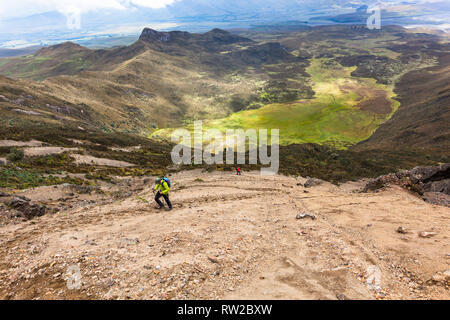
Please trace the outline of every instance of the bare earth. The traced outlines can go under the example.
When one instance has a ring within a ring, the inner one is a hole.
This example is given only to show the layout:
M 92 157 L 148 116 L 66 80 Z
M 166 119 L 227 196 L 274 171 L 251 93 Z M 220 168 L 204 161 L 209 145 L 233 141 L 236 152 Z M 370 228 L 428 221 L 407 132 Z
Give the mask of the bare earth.
M 37 147 L 42 145 L 43 143 L 39 141 L 36 140 L 32 140 L 27 142 L 23 141 L 5 140 L 0 140 L 0 147 L 21 147 L 25 146 L 32 147 Z
M 24 152 L 25 156 L 29 157 L 36 156 L 41 156 L 53 154 L 60 154 L 69 151 L 76 151 L 79 149 L 75 148 L 54 147 L 27 147 L 29 148 L 24 148 Z
M 129 167 L 134 166 L 133 164 L 123 161 L 113 160 L 105 158 L 99 158 L 87 155 L 73 154 L 70 156 L 75 159 L 74 163 L 79 164 L 92 164 L 104 166 L 119 167 Z
M 262 177 L 257 172 L 236 176 L 229 172 L 203 173 L 199 171 L 180 172 L 172 177 L 171 197 L 175 209 L 170 212 L 154 210 L 152 183 L 136 178 L 122 181 L 117 185 L 103 185 L 104 194 L 70 195 L 64 187 L 43 187 L 21 193 L 33 200 L 49 204 L 61 197 L 66 197 L 64 210 L 29 221 L 12 222 L 0 226 L 0 298 L 7 299 L 342 299 L 450 299 L 449 284 L 442 275 L 450 269 L 449 208 L 431 205 L 402 189 L 395 187 L 376 193 L 363 194 L 356 192 L 363 183 L 351 183 L 338 187 L 327 183 L 306 189 L 296 184 L 306 179 L 280 176 Z M 81 289 L 67 289 L 67 269 L 73 265 L 80 266 Z M 380 270 L 378 289 L 376 280 L 366 283 L 373 267 Z M 121 200 L 114 200 L 111 195 L 113 191 L 128 192 Z M 296 220 L 296 214 L 307 211 L 315 216 Z M 424 231 L 433 232 L 430 238 L 419 237 L 418 233 Z M 396 232 L 401 225 L 405 233 Z

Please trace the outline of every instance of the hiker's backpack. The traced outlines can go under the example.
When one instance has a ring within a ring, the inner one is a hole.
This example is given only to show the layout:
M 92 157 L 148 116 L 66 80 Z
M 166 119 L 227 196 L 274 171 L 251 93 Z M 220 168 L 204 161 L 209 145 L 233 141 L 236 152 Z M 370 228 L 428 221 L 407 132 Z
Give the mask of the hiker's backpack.
M 162 179 L 167 183 L 169 188 L 171 187 L 171 183 L 170 179 L 169 179 L 165 177 Z

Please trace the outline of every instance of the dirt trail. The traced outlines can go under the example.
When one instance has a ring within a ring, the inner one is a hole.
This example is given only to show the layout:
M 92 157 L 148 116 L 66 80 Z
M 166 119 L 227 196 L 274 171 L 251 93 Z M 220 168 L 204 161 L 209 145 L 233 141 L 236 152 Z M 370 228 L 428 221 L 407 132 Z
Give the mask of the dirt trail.
M 449 208 L 428 204 L 399 188 L 391 188 L 375 194 L 364 194 L 356 192 L 363 184 L 353 183 L 338 187 L 327 183 L 307 189 L 297 185 L 306 179 L 280 176 L 262 177 L 257 172 L 236 176 L 229 172 L 203 173 L 199 171 L 180 172 L 172 177 L 173 186 L 171 196 L 175 209 L 170 212 L 154 210 L 150 185 L 134 179 L 126 190 L 130 194 L 123 200 L 100 202 L 106 195 L 99 195 L 96 203 L 73 207 L 26 222 L 12 223 L 0 227 L 0 298 L 13 299 L 269 299 L 450 299 L 448 283 L 430 280 L 436 274 L 450 269 Z M 66 283 L 66 271 L 72 265 L 79 265 L 81 273 L 81 290 L 68 290 Z M 365 283 L 372 267 L 380 269 L 380 283 L 374 280 L 370 286 Z M 39 188 L 22 194 L 42 200 Z M 304 211 L 314 214 L 316 218 L 296 219 L 296 215 Z M 431 231 L 437 234 L 430 238 L 418 237 L 419 231 Z M 398 226 L 403 226 L 407 233 L 397 233 Z

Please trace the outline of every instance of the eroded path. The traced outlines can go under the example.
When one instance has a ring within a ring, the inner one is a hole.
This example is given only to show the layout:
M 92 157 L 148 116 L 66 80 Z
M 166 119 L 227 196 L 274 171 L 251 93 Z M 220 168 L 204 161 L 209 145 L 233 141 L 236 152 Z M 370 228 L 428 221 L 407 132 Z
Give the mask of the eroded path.
M 327 183 L 306 189 L 298 185 L 306 179 L 280 176 L 263 177 L 256 173 L 246 173 L 240 177 L 228 172 L 204 173 L 198 171 L 177 173 L 172 179 L 173 184 L 172 199 L 175 209 L 169 212 L 153 209 L 151 184 L 142 184 L 142 180 L 132 182 L 140 185 L 127 198 L 113 202 L 69 209 L 29 221 L 0 226 L 0 297 L 4 299 L 36 298 L 129 299 L 338 299 L 363 299 L 450 298 L 447 282 L 438 281 L 435 275 L 450 269 L 449 208 L 428 204 L 399 188 L 391 188 L 375 194 L 356 193 L 361 184 L 355 183 L 338 187 Z M 67 288 L 67 269 L 74 265 L 80 266 L 82 288 L 73 290 Z M 380 270 L 380 287 L 366 285 L 366 279 L 373 268 Z M 304 211 L 313 213 L 317 219 L 296 219 L 296 215 Z M 430 238 L 418 237 L 419 231 L 431 231 L 436 234 Z M 399 225 L 408 231 L 403 234 L 396 231 Z

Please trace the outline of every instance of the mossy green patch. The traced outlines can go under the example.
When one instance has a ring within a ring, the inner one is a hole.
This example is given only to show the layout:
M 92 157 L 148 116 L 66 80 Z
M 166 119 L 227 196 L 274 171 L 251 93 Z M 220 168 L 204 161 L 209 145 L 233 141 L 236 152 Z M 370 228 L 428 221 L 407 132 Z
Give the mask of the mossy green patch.
M 77 184 L 81 184 L 84 182 L 80 179 L 76 178 L 72 178 L 68 176 L 63 177 L 51 175 L 47 175 L 31 170 L 21 170 L 14 168 L 2 168 L 0 171 L 0 187 L 5 188 L 24 189 L 41 186 L 55 185 L 65 183 Z
M 254 110 L 247 110 L 235 113 L 225 118 L 203 122 L 203 130 L 214 128 L 224 132 L 228 129 L 279 129 L 281 146 L 297 143 L 313 143 L 330 145 L 334 147 L 342 149 L 368 138 L 382 122 L 389 118 L 397 108 L 399 103 L 393 99 L 395 95 L 390 87 L 376 83 L 375 79 L 351 77 L 351 74 L 357 67 L 344 67 L 333 60 L 332 59 L 312 59 L 310 65 L 306 71 L 310 74 L 315 95 L 314 99 L 308 99 L 287 103 L 273 103 Z M 390 105 L 390 113 L 382 113 L 362 110 L 359 106 L 362 102 L 374 100 L 374 104 L 378 103 L 375 97 Z M 172 130 L 158 130 L 155 135 L 168 136 Z M 187 129 L 193 129 L 190 124 Z

